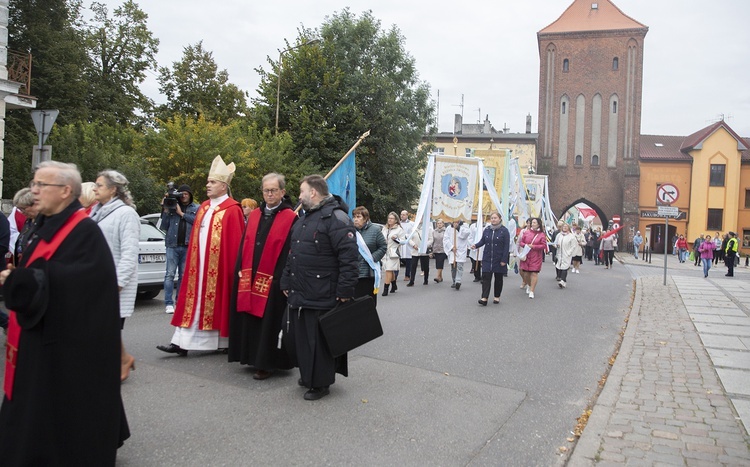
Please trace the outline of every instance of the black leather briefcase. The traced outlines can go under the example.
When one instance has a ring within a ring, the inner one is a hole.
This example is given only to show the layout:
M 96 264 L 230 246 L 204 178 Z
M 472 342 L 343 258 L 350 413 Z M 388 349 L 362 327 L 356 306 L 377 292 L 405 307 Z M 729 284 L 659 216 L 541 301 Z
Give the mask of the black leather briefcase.
M 341 303 L 319 318 L 320 327 L 332 356 L 337 357 L 383 335 L 383 330 L 377 312 L 374 300 L 371 296 L 364 296 Z

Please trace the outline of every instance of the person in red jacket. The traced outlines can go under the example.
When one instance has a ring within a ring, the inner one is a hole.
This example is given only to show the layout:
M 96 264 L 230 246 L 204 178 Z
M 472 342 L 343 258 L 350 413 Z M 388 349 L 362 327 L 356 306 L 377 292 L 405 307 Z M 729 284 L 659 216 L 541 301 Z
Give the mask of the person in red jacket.
M 680 234 L 677 241 L 676 246 L 678 250 L 678 258 L 680 263 L 684 263 L 686 259 L 688 246 L 687 242 L 684 235 Z
M 541 270 L 544 254 L 548 251 L 546 235 L 544 231 L 541 219 L 537 218 L 531 218 L 531 228 L 524 231 L 522 236 L 519 241 L 519 250 L 529 245 L 530 250 L 527 255 L 525 260 L 520 262 L 520 266 L 521 274 L 524 279 L 524 283 L 527 284 L 526 291 L 530 299 L 534 298 L 535 287 L 538 279 L 538 274 Z

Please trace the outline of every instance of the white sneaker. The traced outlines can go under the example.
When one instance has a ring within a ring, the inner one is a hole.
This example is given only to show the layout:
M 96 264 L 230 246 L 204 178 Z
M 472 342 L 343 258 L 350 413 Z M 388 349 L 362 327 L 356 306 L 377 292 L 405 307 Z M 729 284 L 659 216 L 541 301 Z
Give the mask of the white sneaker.
M 561 288 L 565 288 L 566 286 L 566 282 L 563 280 L 561 280 L 559 285 L 560 285 Z
M 527 295 L 530 293 L 530 286 L 527 285 L 525 291 Z
M 533 292 L 529 292 L 528 298 L 529 297 L 531 299 L 535 298 L 534 297 L 534 293 Z
M 561 289 L 562 288 L 564 287 L 563 282 L 562 280 L 558 280 L 558 285 Z
M 174 314 L 174 306 L 172 305 L 167 305 L 165 311 L 166 314 Z

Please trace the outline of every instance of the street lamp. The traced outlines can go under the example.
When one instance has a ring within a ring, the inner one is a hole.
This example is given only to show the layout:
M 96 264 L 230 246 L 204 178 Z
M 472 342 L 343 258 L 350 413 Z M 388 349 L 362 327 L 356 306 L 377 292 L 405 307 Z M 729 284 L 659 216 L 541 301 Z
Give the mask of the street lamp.
M 314 39 L 283 50 L 279 54 L 279 64 L 277 76 L 277 94 L 276 107 L 275 130 L 275 134 L 278 134 L 279 119 L 280 95 L 280 83 L 281 73 L 283 65 L 282 57 L 284 53 L 288 52 L 301 47 L 318 43 L 321 40 L 317 39 Z

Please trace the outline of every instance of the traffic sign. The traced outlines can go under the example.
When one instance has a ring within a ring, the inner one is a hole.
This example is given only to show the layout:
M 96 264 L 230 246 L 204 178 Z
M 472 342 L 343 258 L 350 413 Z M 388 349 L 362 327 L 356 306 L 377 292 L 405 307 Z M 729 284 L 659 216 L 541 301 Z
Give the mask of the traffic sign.
M 52 127 L 56 119 L 59 114 L 59 110 L 34 110 L 30 112 L 32 120 L 39 136 L 39 146 L 41 147 L 44 143 L 49 135 Z
M 675 218 L 679 216 L 679 208 L 675 206 L 658 206 L 657 209 L 659 217 L 675 217 Z
M 670 183 L 666 183 L 660 185 L 657 190 L 657 202 L 664 204 L 670 204 L 674 202 L 678 199 L 679 195 L 679 191 L 676 186 Z

